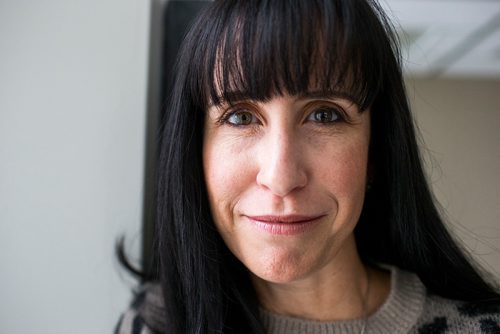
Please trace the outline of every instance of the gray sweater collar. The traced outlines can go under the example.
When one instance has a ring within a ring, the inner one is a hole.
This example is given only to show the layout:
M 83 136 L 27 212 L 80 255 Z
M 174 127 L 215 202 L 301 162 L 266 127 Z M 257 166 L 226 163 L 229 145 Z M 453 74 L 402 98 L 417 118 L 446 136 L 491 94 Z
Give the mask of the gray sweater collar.
M 387 299 L 375 313 L 368 317 L 365 334 L 374 333 L 407 333 L 416 323 L 423 310 L 426 293 L 425 287 L 416 275 L 399 269 L 395 267 L 387 267 L 391 272 L 391 290 Z M 345 334 L 360 333 L 364 323 L 363 319 L 328 322 L 323 322 L 277 315 L 261 309 L 260 313 L 262 321 L 267 333 L 272 334 Z M 164 319 L 164 311 L 160 284 L 146 284 L 142 300 L 137 308 L 139 313 L 152 329 L 159 330 L 163 327 Z
M 424 286 L 416 275 L 393 267 L 391 269 L 391 290 L 387 299 L 374 314 L 368 317 L 366 326 L 365 333 L 407 333 L 416 323 L 423 310 L 425 299 L 426 291 Z M 360 319 L 326 322 L 303 319 L 285 316 L 277 315 L 261 309 L 261 316 L 264 326 L 269 334 L 305 334 L 334 334 L 360 333 L 366 320 Z

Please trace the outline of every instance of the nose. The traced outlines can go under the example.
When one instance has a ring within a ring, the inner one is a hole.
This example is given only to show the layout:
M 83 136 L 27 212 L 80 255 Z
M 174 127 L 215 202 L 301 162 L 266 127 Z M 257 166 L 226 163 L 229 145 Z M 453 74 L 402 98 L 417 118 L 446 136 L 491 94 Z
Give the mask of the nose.
M 265 188 L 277 196 L 284 197 L 293 192 L 306 186 L 308 179 L 306 168 L 306 158 L 303 156 L 299 138 L 295 138 L 293 134 L 284 131 L 274 134 L 268 134 L 266 140 L 262 140 L 259 156 L 255 158 L 259 161 L 259 169 L 256 180 L 258 185 Z

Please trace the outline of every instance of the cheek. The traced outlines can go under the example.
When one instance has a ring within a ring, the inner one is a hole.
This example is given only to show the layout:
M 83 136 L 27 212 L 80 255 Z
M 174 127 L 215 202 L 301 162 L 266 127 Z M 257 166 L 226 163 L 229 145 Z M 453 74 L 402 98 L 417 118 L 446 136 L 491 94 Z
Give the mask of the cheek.
M 222 238 L 235 256 L 241 259 L 241 246 L 245 244 L 241 239 L 241 235 L 238 231 L 236 212 L 240 201 L 250 189 L 254 180 L 252 176 L 252 160 L 245 150 L 237 149 L 239 146 L 234 143 L 218 139 L 205 138 L 203 150 L 203 163 L 204 173 L 210 207 L 214 223 Z
M 340 195 L 346 196 L 365 189 L 364 188 L 366 178 L 368 159 L 368 153 L 364 145 L 353 145 L 353 146 L 345 148 L 340 152 L 339 151 L 336 157 L 337 163 L 335 163 L 335 167 L 330 169 L 331 172 L 329 176 L 330 179 L 334 179 Z
M 316 159 L 314 166 L 314 184 L 318 185 L 316 188 L 324 191 L 336 204 L 336 220 L 332 227 L 337 230 L 346 224 L 355 225 L 362 209 L 365 194 L 368 163 L 369 132 L 365 131 L 353 136 L 347 137 L 337 141 L 333 144 L 329 143 L 322 143 L 323 151 L 315 153 Z
M 335 195 L 339 204 L 339 210 L 338 214 L 343 217 L 342 221 L 349 221 L 354 225 L 357 221 L 362 210 L 366 189 L 366 183 L 368 164 L 368 140 L 363 138 L 351 145 L 346 145 L 341 151 L 337 152 L 337 162 L 331 170 L 329 177 L 335 189 Z
M 203 165 L 205 178 L 211 210 L 216 222 L 220 225 L 228 225 L 232 220 L 232 212 L 239 199 L 252 181 L 250 163 L 246 153 L 245 155 L 242 151 L 237 150 L 234 144 L 210 138 L 205 138 L 203 150 Z

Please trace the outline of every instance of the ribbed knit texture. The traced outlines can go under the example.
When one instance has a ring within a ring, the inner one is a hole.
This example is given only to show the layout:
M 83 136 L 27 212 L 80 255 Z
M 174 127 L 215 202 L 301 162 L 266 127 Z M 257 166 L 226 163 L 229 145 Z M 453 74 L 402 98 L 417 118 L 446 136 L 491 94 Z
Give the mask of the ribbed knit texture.
M 364 334 L 393 334 L 397 333 L 406 334 L 433 334 L 466 333 L 500 334 L 500 309 L 496 306 L 476 305 L 428 294 L 424 286 L 415 274 L 403 271 L 397 268 L 391 268 L 391 290 L 387 299 L 378 310 L 367 318 Z M 163 303 L 159 284 L 146 284 L 137 296 L 132 306 L 122 317 L 116 328 L 115 334 L 145 334 L 160 333 L 160 329 L 164 327 Z M 264 326 L 269 334 L 360 334 L 365 323 L 365 319 L 326 322 L 295 318 L 274 314 L 261 309 L 261 318 Z
M 415 275 L 402 271 L 396 269 L 392 269 L 391 280 L 391 291 L 386 301 L 376 312 L 366 319 L 365 333 L 407 333 L 416 323 L 423 309 L 425 297 L 425 287 Z M 342 321 L 326 322 L 309 320 L 277 315 L 261 309 L 261 316 L 263 323 L 269 334 L 296 334 L 300 333 L 309 334 L 345 334 L 360 333 L 365 325 L 365 319 L 348 320 Z

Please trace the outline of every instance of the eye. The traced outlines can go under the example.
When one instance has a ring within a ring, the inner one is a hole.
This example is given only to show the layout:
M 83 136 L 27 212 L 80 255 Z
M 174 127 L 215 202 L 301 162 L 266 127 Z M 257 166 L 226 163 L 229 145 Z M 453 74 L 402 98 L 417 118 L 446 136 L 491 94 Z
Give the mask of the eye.
M 240 126 L 249 125 L 253 123 L 257 123 L 257 119 L 252 112 L 251 112 L 247 110 L 239 110 L 232 112 L 227 115 L 223 118 L 223 122 L 229 123 L 231 125 L 236 126 Z
M 322 123 L 330 123 L 337 122 L 342 120 L 342 116 L 340 111 L 339 111 L 334 108 L 325 106 L 326 107 L 320 107 L 316 109 L 308 116 L 307 120 Z

